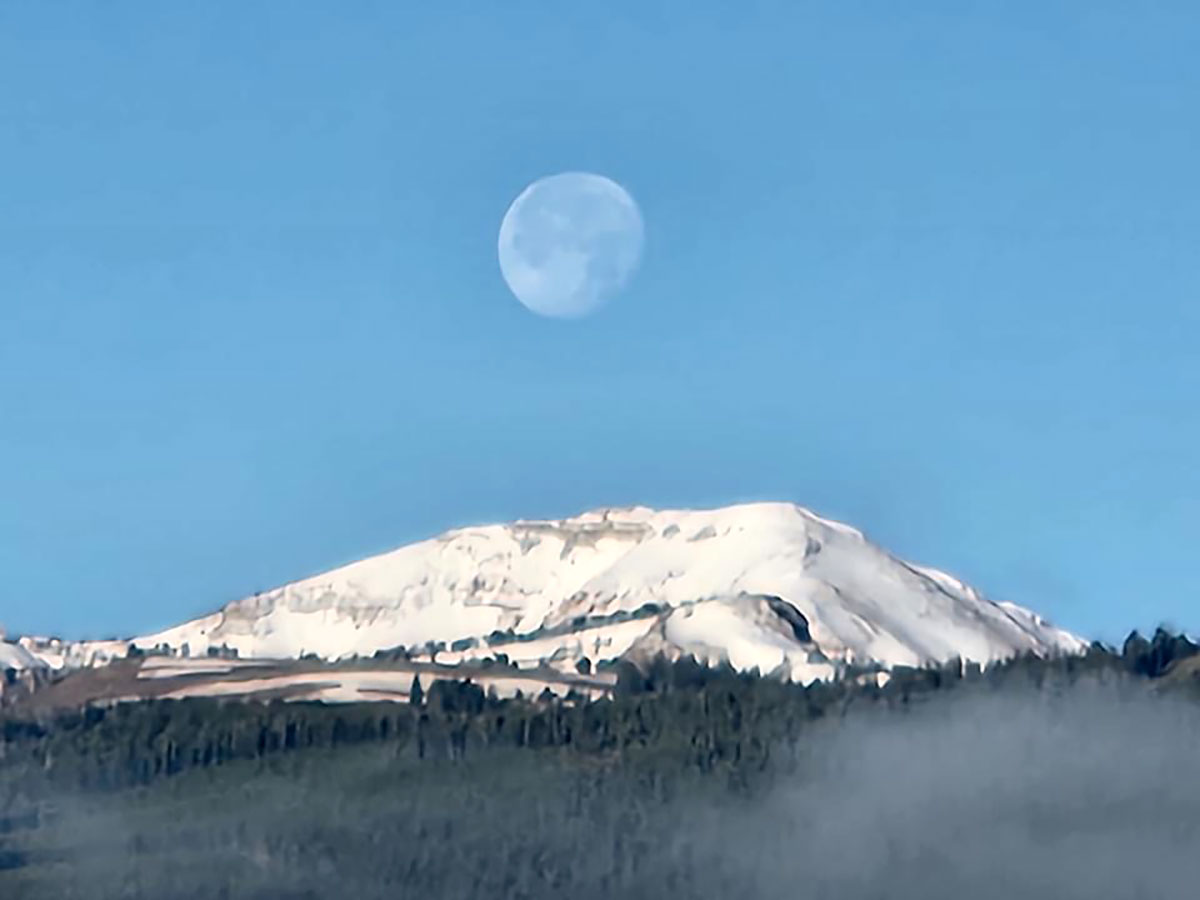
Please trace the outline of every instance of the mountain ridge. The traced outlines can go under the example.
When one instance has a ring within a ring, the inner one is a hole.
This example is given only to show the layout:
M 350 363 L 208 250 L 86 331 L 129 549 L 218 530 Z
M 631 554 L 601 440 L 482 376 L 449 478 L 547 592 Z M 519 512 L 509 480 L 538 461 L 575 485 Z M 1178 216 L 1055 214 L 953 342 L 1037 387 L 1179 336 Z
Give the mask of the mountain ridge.
M 800 681 L 829 676 L 839 667 L 852 664 L 921 665 L 956 657 L 984 663 L 1020 653 L 1078 652 L 1087 643 L 1023 607 L 989 601 L 980 592 L 945 572 L 902 560 L 870 542 L 861 531 L 794 504 L 766 502 L 696 510 L 657 510 L 642 506 L 601 508 L 572 517 L 463 527 L 233 601 L 213 613 L 155 633 L 115 642 L 60 642 L 57 647 L 26 639 L 24 647 L 53 666 L 86 664 L 122 656 L 130 646 L 185 655 L 234 652 L 243 657 L 296 657 L 311 653 L 331 660 L 399 648 L 434 651 L 441 644 L 448 659 L 472 659 L 498 652 L 527 663 L 548 660 L 564 668 L 615 659 L 654 644 L 662 652 L 785 674 Z M 792 628 L 803 620 L 807 642 Z

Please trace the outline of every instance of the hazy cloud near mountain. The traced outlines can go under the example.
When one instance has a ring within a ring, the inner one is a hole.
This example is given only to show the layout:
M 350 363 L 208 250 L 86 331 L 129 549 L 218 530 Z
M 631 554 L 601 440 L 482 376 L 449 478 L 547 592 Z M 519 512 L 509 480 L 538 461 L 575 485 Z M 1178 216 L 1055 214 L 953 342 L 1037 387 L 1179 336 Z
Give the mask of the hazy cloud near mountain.
M 1114 697 L 1109 690 L 1077 688 L 1063 696 L 959 696 L 901 716 L 851 717 L 806 748 L 810 768 L 804 784 L 783 789 L 753 817 L 728 829 L 720 850 L 740 857 L 759 897 L 866 898 L 1163 898 L 1191 896 L 1197 888 L 1196 853 L 1200 837 L 1200 710 L 1174 698 Z

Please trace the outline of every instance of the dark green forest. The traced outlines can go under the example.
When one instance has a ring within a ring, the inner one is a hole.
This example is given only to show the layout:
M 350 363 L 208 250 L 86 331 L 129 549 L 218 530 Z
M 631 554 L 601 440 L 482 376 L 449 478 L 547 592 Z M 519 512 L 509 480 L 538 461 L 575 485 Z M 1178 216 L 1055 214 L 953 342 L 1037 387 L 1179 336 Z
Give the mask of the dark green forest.
M 142 702 L 34 715 L 11 709 L 0 715 L 0 898 L 490 898 L 793 897 L 797 898 L 1200 896 L 1185 848 L 1200 846 L 1200 697 L 1191 668 L 1199 648 L 1162 628 L 1150 640 L 1133 633 L 1120 650 L 1096 644 L 1083 656 L 1021 657 L 986 668 L 959 664 L 896 670 L 883 688 L 863 677 L 802 686 L 694 663 L 657 660 L 646 671 L 623 663 L 614 697 L 592 701 L 548 695 L 498 700 L 470 681 L 438 681 L 407 703 L 324 704 L 200 699 Z

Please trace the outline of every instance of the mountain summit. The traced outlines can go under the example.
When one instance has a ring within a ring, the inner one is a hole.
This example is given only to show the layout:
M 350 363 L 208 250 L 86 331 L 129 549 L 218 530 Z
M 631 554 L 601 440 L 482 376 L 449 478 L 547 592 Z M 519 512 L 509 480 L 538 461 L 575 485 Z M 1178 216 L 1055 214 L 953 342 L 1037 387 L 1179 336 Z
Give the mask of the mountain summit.
M 443 650 L 440 661 L 502 654 L 513 661 L 569 666 L 661 652 L 784 674 L 805 681 L 828 676 L 846 663 L 917 666 L 958 657 L 984 663 L 1027 651 L 1042 654 L 1083 650 L 1085 642 L 1021 607 L 992 601 L 946 573 L 903 562 L 867 540 L 861 532 L 787 503 L 754 503 L 709 510 L 602 509 L 571 518 L 463 528 L 233 602 L 213 614 L 130 642 L 143 649 L 161 648 L 196 657 L 218 647 L 243 657 L 293 657 L 310 654 L 332 659 L 396 648 Z M 101 645 L 77 645 L 68 655 L 95 654 Z

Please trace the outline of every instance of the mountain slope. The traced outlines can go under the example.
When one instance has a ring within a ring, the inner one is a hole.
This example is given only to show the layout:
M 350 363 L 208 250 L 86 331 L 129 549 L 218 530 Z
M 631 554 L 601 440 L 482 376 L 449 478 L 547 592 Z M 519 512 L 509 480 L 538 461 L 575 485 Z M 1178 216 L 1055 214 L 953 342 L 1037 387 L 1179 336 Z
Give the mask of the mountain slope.
M 0 672 L 7 669 L 20 670 L 41 668 L 45 665 L 40 659 L 20 645 L 0 640 Z
M 825 677 L 834 663 L 920 664 L 957 657 L 985 662 L 1024 652 L 1080 651 L 1085 643 L 1021 607 L 994 603 L 945 573 L 907 564 L 867 541 L 860 532 L 788 503 L 756 503 L 711 510 L 654 511 L 643 507 L 594 511 L 569 519 L 464 528 L 234 602 L 212 615 L 133 641 L 143 649 L 163 645 L 195 655 L 223 645 L 246 657 L 286 657 L 312 653 L 333 659 L 395 647 L 458 642 L 457 657 L 482 656 L 501 650 L 513 660 L 534 651 L 566 667 L 585 655 L 594 663 L 653 645 L 664 651 L 690 652 L 714 662 L 724 657 L 742 668 L 783 666 L 797 678 Z

